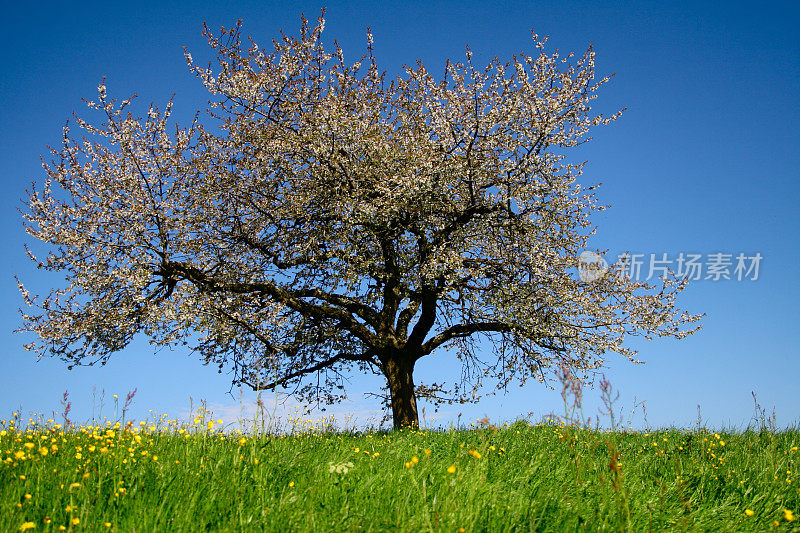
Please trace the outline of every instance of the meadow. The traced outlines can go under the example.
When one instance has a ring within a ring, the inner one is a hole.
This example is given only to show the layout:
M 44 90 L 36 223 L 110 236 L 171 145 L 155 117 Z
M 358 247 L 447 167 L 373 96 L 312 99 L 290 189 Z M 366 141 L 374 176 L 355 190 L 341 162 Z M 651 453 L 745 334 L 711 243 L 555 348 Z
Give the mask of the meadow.
M 69 426 L 41 417 L 22 420 L 18 414 L 0 423 L 0 529 L 7 531 L 420 531 L 563 531 L 586 530 L 643 531 L 799 531 L 795 513 L 800 513 L 799 431 L 762 428 L 723 432 L 705 429 L 644 431 L 594 429 L 553 419 L 539 423 L 522 420 L 497 427 L 486 421 L 468 429 L 382 431 L 336 431 L 326 422 L 293 421 L 285 432 L 245 431 L 223 427 L 202 407 L 185 423 L 159 415 L 148 421 L 108 421 Z

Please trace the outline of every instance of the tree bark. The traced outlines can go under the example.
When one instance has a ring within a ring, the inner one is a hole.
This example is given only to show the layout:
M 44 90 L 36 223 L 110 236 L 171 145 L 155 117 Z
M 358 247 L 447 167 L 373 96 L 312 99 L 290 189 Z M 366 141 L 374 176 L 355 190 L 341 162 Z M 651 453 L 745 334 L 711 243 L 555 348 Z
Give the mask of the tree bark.
M 418 415 L 413 378 L 414 359 L 400 355 L 386 359 L 383 365 L 385 377 L 389 386 L 394 429 L 415 428 L 419 427 Z

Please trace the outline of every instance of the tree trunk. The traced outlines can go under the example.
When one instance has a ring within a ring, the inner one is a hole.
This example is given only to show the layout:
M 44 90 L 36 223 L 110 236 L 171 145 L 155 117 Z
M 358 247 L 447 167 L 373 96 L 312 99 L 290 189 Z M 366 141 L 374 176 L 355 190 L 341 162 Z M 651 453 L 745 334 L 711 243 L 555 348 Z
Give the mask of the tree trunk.
M 384 372 L 389 386 L 394 429 L 409 428 L 418 428 L 419 424 L 416 400 L 414 389 L 413 377 L 414 359 L 400 356 L 387 359 L 384 365 Z

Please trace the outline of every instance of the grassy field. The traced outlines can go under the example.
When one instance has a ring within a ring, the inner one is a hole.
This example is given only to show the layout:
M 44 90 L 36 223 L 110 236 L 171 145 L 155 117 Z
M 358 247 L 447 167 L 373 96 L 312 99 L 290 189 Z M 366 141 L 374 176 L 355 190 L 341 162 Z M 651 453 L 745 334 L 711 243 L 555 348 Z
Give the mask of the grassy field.
M 64 427 L 51 420 L 5 420 L 0 426 L 0 530 L 65 531 L 487 531 L 660 530 L 693 531 L 799 531 L 795 513 L 800 514 L 800 477 L 798 473 L 800 434 L 797 430 L 718 433 L 701 429 L 690 431 L 612 432 L 553 423 L 535 425 L 522 421 L 496 428 L 488 423 L 470 430 L 332 433 L 314 425 L 294 425 L 294 434 L 245 434 L 220 428 L 201 411 L 193 422 L 181 423 L 160 418 L 157 422 L 113 423 Z

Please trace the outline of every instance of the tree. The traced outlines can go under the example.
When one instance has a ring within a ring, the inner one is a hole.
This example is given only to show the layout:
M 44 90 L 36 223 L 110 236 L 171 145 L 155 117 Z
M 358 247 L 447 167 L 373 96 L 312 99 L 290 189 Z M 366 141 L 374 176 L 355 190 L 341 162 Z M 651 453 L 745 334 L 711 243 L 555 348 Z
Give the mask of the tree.
M 189 344 L 206 362 L 231 371 L 233 383 L 259 389 L 290 388 L 302 398 L 330 402 L 343 398 L 343 379 L 347 371 L 377 372 L 385 376 L 395 428 L 418 425 L 417 396 L 439 402 L 473 400 L 486 379 L 502 388 L 513 380 L 541 379 L 558 364 L 583 374 L 602 365 L 605 352 L 617 352 L 634 361 L 635 351 L 622 344 L 627 335 L 686 337 L 697 317 L 677 310 L 674 298 L 685 284 L 670 276 L 658 287 L 610 274 L 586 284 L 574 276 L 578 255 L 594 232 L 589 215 L 600 209 L 592 188 L 577 184 L 584 165 L 566 162 L 567 150 L 587 141 L 589 129 L 618 118 L 591 114 L 590 102 L 607 78 L 594 82 L 594 54 L 591 48 L 580 58 L 544 53 L 545 40 L 532 36 L 539 53 L 475 68 L 468 48 L 464 64 L 447 62 L 443 77 L 437 81 L 420 62 L 391 81 L 376 66 L 371 34 L 362 60 L 348 65 L 338 44 L 330 54 L 322 47 L 323 16 L 313 28 L 304 19 L 300 38 L 282 36 L 269 54 L 241 35 L 241 23 L 216 35 L 204 28 L 218 61 L 218 69 L 200 67 L 186 52 L 188 65 L 212 94 L 206 124 L 196 118 L 189 127 L 168 127 L 172 101 L 162 111 L 151 105 L 143 119 L 129 113 L 130 102 L 110 99 L 102 82 L 97 100 L 86 103 L 105 117 L 99 126 L 75 117 L 89 138 L 73 139 L 65 125 L 62 147 L 53 151 L 42 186 L 31 188 L 24 223 L 29 234 L 48 245 L 45 260 L 28 251 L 38 267 L 65 275 L 68 284 L 41 299 L 19 284 L 28 307 L 22 329 L 39 337 L 26 348 L 76 364 L 103 364 L 141 332 L 155 345 Z M 449 389 L 442 384 L 414 385 L 413 369 L 420 358 L 449 349 L 461 360 L 463 379 Z M 490 340 L 491 357 L 480 357 L 479 340 Z

